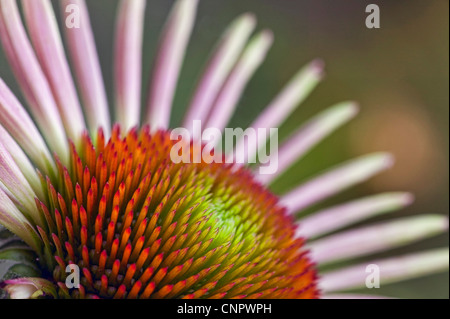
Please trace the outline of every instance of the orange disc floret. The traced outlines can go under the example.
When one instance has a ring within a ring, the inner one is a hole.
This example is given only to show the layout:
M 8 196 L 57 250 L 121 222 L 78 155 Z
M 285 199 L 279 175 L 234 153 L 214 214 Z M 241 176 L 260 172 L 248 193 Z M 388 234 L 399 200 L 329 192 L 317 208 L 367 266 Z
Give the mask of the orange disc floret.
M 294 221 L 278 203 L 278 199 L 258 183 L 246 169 L 220 163 L 174 163 L 169 154 L 177 141 L 170 140 L 170 132 L 161 131 L 151 134 L 148 127 L 139 130 L 132 130 L 122 138 L 119 126 L 115 126 L 110 139 L 107 143 L 100 129 L 94 144 L 86 133 L 80 144 L 71 146 L 71 164 L 66 168 L 58 161 L 58 176 L 41 178 L 46 190 L 46 198 L 36 199 L 37 207 L 46 219 L 45 228 L 37 227 L 44 246 L 40 260 L 47 270 L 46 277 L 58 286 L 58 296 L 68 298 L 318 298 L 315 269 L 308 257 L 302 239 L 296 238 Z M 72 263 L 80 268 L 80 285 L 78 289 L 69 289 L 65 283 L 68 273 L 65 268 Z M 191 143 L 188 148 L 194 153 L 202 149 Z

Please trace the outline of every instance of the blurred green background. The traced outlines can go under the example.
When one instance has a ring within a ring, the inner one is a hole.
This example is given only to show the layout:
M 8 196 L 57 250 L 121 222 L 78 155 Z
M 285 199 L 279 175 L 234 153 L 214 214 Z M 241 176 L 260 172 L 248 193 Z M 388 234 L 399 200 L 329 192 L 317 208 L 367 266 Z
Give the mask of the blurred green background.
M 406 190 L 416 194 L 416 202 L 410 207 L 394 214 L 398 217 L 423 213 L 448 214 L 449 210 L 449 33 L 449 3 L 445 0 L 399 0 L 395 1 L 325 0 L 201 0 L 196 25 L 183 68 L 173 111 L 172 126 L 178 126 L 181 120 L 204 63 L 221 33 L 234 18 L 244 12 L 253 12 L 258 16 L 258 29 L 269 28 L 275 32 L 275 43 L 265 63 L 250 83 L 231 123 L 230 127 L 246 127 L 271 100 L 297 70 L 312 59 L 319 57 L 325 61 L 327 77 L 306 102 L 298 108 L 280 130 L 280 136 L 284 137 L 317 112 L 343 100 L 356 100 L 361 106 L 360 115 L 348 125 L 329 138 L 276 182 L 273 188 L 279 194 L 330 166 L 359 155 L 375 151 L 390 151 L 397 157 L 395 167 L 364 184 L 315 207 L 315 209 L 358 196 L 387 191 Z M 103 72 L 110 101 L 112 101 L 112 78 L 113 38 L 117 0 L 86 0 L 89 6 Z M 449 276 L 444 273 L 396 284 L 384 285 L 379 289 L 363 290 L 358 292 L 408 298 L 449 298 Z M 148 77 L 160 32 L 174 0 L 148 0 L 146 15 L 144 57 L 144 92 L 148 86 Z M 430 248 L 448 246 L 448 234 L 371 257 L 390 256 Z M 367 29 L 365 8 L 368 3 L 377 3 L 381 10 L 381 29 Z M 0 56 L 1 77 L 11 86 L 15 82 L 1 51 Z M 13 86 L 13 90 L 19 95 L 19 90 Z

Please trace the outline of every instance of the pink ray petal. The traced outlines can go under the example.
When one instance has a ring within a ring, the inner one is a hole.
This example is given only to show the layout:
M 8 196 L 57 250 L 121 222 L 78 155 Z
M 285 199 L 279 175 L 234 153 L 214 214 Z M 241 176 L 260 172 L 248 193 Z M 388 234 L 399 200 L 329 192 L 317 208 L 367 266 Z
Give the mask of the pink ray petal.
M 17 165 L 11 155 L 3 144 L 0 144 L 0 180 L 7 189 L 18 199 L 22 206 L 30 211 L 35 210 L 35 206 L 34 199 L 36 195 L 30 185 Z
M 78 8 L 80 16 L 80 24 L 79 28 L 64 28 L 68 44 L 70 56 L 73 63 L 78 85 L 81 95 L 89 128 L 92 136 L 96 136 L 98 128 L 102 127 L 106 138 L 109 138 L 111 126 L 108 104 L 96 48 L 87 8 L 84 0 L 61 0 L 64 22 L 66 19 L 66 8 L 71 8 L 74 4 L 74 8 Z
M 208 128 L 215 128 L 221 131 L 225 128 L 231 118 L 242 95 L 242 94 L 254 73 L 263 62 L 273 42 L 273 36 L 272 32 L 268 30 L 264 30 L 253 38 L 246 49 L 221 90 L 207 120 L 205 127 Z
M 29 218 L 36 224 L 42 226 L 44 225 L 42 218 L 36 209 L 35 202 L 36 194 L 13 159 L 3 144 L 0 144 L 0 182 L 2 183 L 2 187 L 6 187 L 7 191 L 13 195 L 15 200 L 19 202 L 25 216 Z
M 32 0 L 22 0 L 24 13 L 31 39 L 41 66 L 48 80 L 49 84 L 68 136 L 77 144 L 80 139 L 85 128 L 85 122 L 75 87 L 67 61 L 53 9 L 49 0 L 36 1 Z
M 0 122 L 3 126 L 17 142 L 37 167 L 44 173 L 51 175 L 56 168 L 52 157 L 41 135 L 26 111 L 14 95 L 6 85 L 2 79 L 0 79 Z
M 116 31 L 115 54 L 115 77 L 116 99 L 116 119 L 121 124 L 123 129 L 126 131 L 140 124 L 141 87 L 142 67 L 142 49 L 145 11 L 146 4 L 146 0 L 122 0 L 119 5 Z
M 31 107 L 31 110 L 42 132 L 52 149 L 56 151 L 64 163 L 68 164 L 68 144 L 63 124 L 48 83 L 44 74 L 34 53 L 21 20 L 16 1 L 14 0 L 1 0 L 0 13 L 0 37 L 6 50 L 7 56 L 12 66 L 26 98 Z
M 35 297 L 41 297 L 42 294 L 51 296 L 57 299 L 57 292 L 54 284 L 49 281 L 42 278 L 22 277 L 23 278 L 12 279 L 6 280 L 4 283 L 5 287 L 4 288 L 8 293 L 8 297 L 11 299 L 29 299 Z
M 22 207 L 22 206 L 19 201 L 8 189 L 0 180 L 0 190 L 2 190 L 10 199 L 14 204 L 17 207 Z
M 8 294 L 8 297 L 12 299 L 30 299 L 34 293 L 38 291 L 35 287 L 31 285 L 21 284 L 8 284 L 10 285 L 6 285 L 5 290 Z
M 167 128 L 169 125 L 172 105 L 179 75 L 185 54 L 187 45 L 194 25 L 198 0 L 178 0 L 174 6 L 164 29 L 160 43 L 160 47 L 155 62 L 153 77 L 150 86 L 146 120 L 154 130 L 161 128 Z
M 289 212 L 294 213 L 306 208 L 324 199 L 332 196 L 354 185 L 362 182 L 382 171 L 391 167 L 393 163 L 393 159 L 391 155 L 383 153 L 378 153 L 367 155 L 334 168 L 309 181 L 304 184 L 299 186 L 281 198 L 281 204 L 287 207 Z
M 311 238 L 325 234 L 384 213 L 395 211 L 409 205 L 413 202 L 413 195 L 409 193 L 399 193 L 387 193 L 370 196 L 342 204 L 321 210 L 301 219 L 297 233 L 299 237 Z
M 205 121 L 216 98 L 220 90 L 233 67 L 237 61 L 256 25 L 256 18 L 251 14 L 245 14 L 235 20 L 226 31 L 218 44 L 216 49 L 207 65 L 206 69 L 202 78 L 199 83 L 183 122 L 183 127 L 190 129 L 194 120 Z
M 43 198 L 43 194 L 42 185 L 34 167 L 26 155 L 17 143 L 3 127 L 0 123 L 0 143 L 10 155 L 21 171 L 38 197 Z
M 405 218 L 386 222 L 351 230 L 326 237 L 312 242 L 308 245 L 311 253 L 312 260 L 321 264 L 345 260 L 378 252 L 384 251 L 442 233 L 448 229 L 448 221 L 447 217 L 438 215 L 425 215 Z
M 265 185 L 269 184 L 284 172 L 327 136 L 354 117 L 358 113 L 358 108 L 355 103 L 349 102 L 343 102 L 324 111 L 297 130 L 287 141 L 283 143 L 278 153 L 278 168 L 275 174 L 264 174 L 258 175 L 258 180 Z
M 26 218 L 18 209 L 5 192 L 0 187 L 0 223 L 13 233 L 17 235 L 36 251 L 39 252 L 40 250 L 40 241 L 37 233 L 34 229 L 30 223 Z
M 369 274 L 366 270 L 369 265 L 375 265 L 379 267 L 380 273 L 380 286 L 387 284 L 405 280 L 443 271 L 449 268 L 449 251 L 447 247 L 433 250 L 385 259 L 374 260 L 345 268 L 322 274 L 319 283 L 320 287 L 324 293 L 347 290 L 349 289 L 365 287 L 366 279 Z
M 278 128 L 295 109 L 299 105 L 304 101 L 323 78 L 323 62 L 319 60 L 315 60 L 305 67 L 300 70 L 291 80 L 282 91 L 265 109 L 249 127 L 256 129 L 263 128 L 267 129 L 274 128 Z M 252 162 L 259 147 L 266 144 L 268 136 L 259 133 L 258 142 L 251 145 L 246 146 L 244 139 L 238 142 L 234 152 L 231 156 L 234 154 L 235 158 L 243 158 L 245 163 Z

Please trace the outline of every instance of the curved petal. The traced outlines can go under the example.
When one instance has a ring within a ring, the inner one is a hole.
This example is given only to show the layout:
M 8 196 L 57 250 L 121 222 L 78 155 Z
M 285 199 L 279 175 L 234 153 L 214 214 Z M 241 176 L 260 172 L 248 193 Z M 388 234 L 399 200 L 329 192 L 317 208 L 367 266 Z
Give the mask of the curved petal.
M 403 218 L 398 220 L 385 222 L 340 233 L 317 240 L 312 242 L 308 245 L 310 250 L 312 260 L 322 264 L 340 261 L 388 250 L 396 247 L 405 245 L 443 232 L 448 229 L 448 217 L 437 215 L 426 215 L 422 216 Z
M 249 127 L 256 129 L 262 128 L 267 129 L 274 128 L 278 128 L 295 109 L 299 105 L 304 101 L 323 78 L 323 62 L 319 60 L 315 60 L 298 72 L 280 93 L 265 109 Z M 237 144 L 234 153 L 235 158 L 243 158 L 245 163 L 252 162 L 256 155 L 257 150 L 266 143 L 268 136 L 261 134 L 258 137 L 258 142 L 246 147 L 245 141 L 241 139 Z
M 269 184 L 278 177 L 292 165 L 306 154 L 309 150 L 315 146 L 331 133 L 354 117 L 358 113 L 358 108 L 356 104 L 352 102 L 343 102 L 324 111 L 300 128 L 285 142 L 283 142 L 278 153 L 278 170 L 273 174 L 262 174 L 258 175 L 258 180 L 265 185 Z
M 442 248 L 424 252 L 406 255 L 385 259 L 375 260 L 327 273 L 322 274 L 319 283 L 320 287 L 325 294 L 329 292 L 348 290 L 350 289 L 364 287 L 366 283 L 366 279 L 370 272 L 366 272 L 368 266 L 374 265 L 378 267 L 380 272 L 380 285 L 401 281 L 442 271 L 448 269 L 449 265 L 449 252 L 448 248 Z
M 18 143 L 37 167 L 43 172 L 50 175 L 55 171 L 56 166 L 50 153 L 41 135 L 26 111 L 14 95 L 0 77 L 0 122 Z
M 36 195 L 35 193 L 12 157 L 4 146 L 4 145 L 0 143 L 0 181 L 20 204 L 23 208 L 23 213 L 26 213 L 26 217 L 30 218 L 38 225 L 42 226 L 43 224 L 41 217 L 36 209 L 35 202 Z
M 141 87 L 142 67 L 142 48 L 145 10 L 146 4 L 146 0 L 136 0 L 132 1 L 126 0 L 121 0 L 119 5 L 116 32 L 115 49 L 115 77 L 114 77 L 116 92 L 116 119 L 120 123 L 122 128 L 126 131 L 140 124 Z
M 155 61 L 154 72 L 151 82 L 146 120 L 150 125 L 153 131 L 159 128 L 168 128 L 170 120 L 171 109 L 177 83 L 188 42 L 194 25 L 198 0 L 179 0 L 175 3 L 164 30 L 160 45 L 160 48 Z
M 414 198 L 412 194 L 399 192 L 397 193 L 386 193 L 370 196 L 342 204 L 321 210 L 301 219 L 298 225 L 297 237 L 313 238 L 325 234 L 378 215 L 400 209 L 411 204 Z
M 26 218 L 17 208 L 5 192 L 0 187 L 0 223 L 13 233 L 20 237 L 24 241 L 37 252 L 41 251 L 40 250 L 40 243 L 39 236 L 28 220 Z
M 241 58 L 227 80 L 219 94 L 216 101 L 206 122 L 205 128 L 215 128 L 222 131 L 228 123 L 232 116 L 239 100 L 242 96 L 243 92 L 254 73 L 263 62 L 267 53 L 270 48 L 273 41 L 273 35 L 271 31 L 265 30 L 260 33 L 253 38 L 244 52 Z
M 5 281 L 2 285 L 9 295 L 9 298 L 14 299 L 31 299 L 41 297 L 45 295 L 51 296 L 55 298 L 57 297 L 57 291 L 55 286 L 51 282 L 41 278 L 33 278 L 29 277 L 27 278 L 21 278 L 9 280 Z
M 34 117 L 47 141 L 60 157 L 64 164 L 68 164 L 68 151 L 69 149 L 65 131 L 53 96 L 46 78 L 33 51 L 21 20 L 16 1 L 14 0 L 1 0 L 0 13 L 0 37 L 6 49 L 7 56 L 12 66 L 26 98 L 31 107 Z
M 256 25 L 256 20 L 254 16 L 250 14 L 245 14 L 236 19 L 226 31 L 219 43 L 217 48 L 207 66 L 203 76 L 199 83 L 183 122 L 183 126 L 191 131 L 193 120 L 205 121 L 215 100 L 232 69 L 236 63 Z
M 77 27 L 64 27 L 69 49 L 70 56 L 73 63 L 78 85 L 81 95 L 89 128 L 92 136 L 96 136 L 98 128 L 102 127 L 106 140 L 110 136 L 111 125 L 108 104 L 98 57 L 87 8 L 84 0 L 61 0 L 64 21 L 70 18 L 69 14 L 66 18 L 66 13 L 70 14 L 77 13 L 80 17 L 80 25 Z
M 0 145 L 3 145 L 6 151 L 10 154 L 22 173 L 23 173 L 26 179 L 32 187 L 34 191 L 39 198 L 43 198 L 43 194 L 42 185 L 40 180 L 37 174 L 35 169 L 23 151 L 19 146 L 3 127 L 0 123 Z
M 41 66 L 45 74 L 65 127 L 68 136 L 77 144 L 81 138 L 82 133 L 85 129 L 85 123 L 81 108 L 65 54 L 55 15 L 51 4 L 49 0 L 36 1 L 32 0 L 21 0 L 25 18 L 31 39 Z
M 362 182 L 382 171 L 391 167 L 393 163 L 393 159 L 391 155 L 384 153 L 378 153 L 364 156 L 341 165 L 315 178 L 296 188 L 281 198 L 281 204 L 287 207 L 289 212 L 294 213 L 306 208 L 322 200 L 338 193 L 354 185 Z

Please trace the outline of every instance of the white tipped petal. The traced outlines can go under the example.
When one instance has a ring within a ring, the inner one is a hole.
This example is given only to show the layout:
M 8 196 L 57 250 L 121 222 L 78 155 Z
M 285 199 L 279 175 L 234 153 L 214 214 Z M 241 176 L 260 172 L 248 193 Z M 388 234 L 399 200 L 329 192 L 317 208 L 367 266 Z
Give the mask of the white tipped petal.
M 44 296 L 51 296 L 56 299 L 57 295 L 57 292 L 54 284 L 47 280 L 41 278 L 25 277 L 20 278 L 11 279 L 4 281 L 5 286 L 4 288 L 8 293 L 8 297 L 11 299 L 32 299 Z
M 102 127 L 107 140 L 110 134 L 111 126 L 109 111 L 101 70 L 87 8 L 84 0 L 61 0 L 63 15 L 63 20 L 66 26 L 64 29 L 66 34 L 68 47 L 71 59 L 73 63 L 78 85 L 81 95 L 89 128 L 92 136 L 96 136 L 98 128 Z M 79 15 L 79 23 L 78 28 L 72 19 L 77 20 Z
M 15 285 L 9 285 L 4 289 L 8 292 L 9 298 L 14 299 L 30 299 L 31 297 L 37 290 L 34 286 L 30 285 L 22 285 L 19 284 Z
M 51 155 L 41 135 L 26 111 L 14 95 L 2 80 L 0 78 L 0 123 L 10 134 L 17 142 L 33 162 L 43 173 L 50 174 L 56 168 Z
M 8 133 L 0 123 L 0 145 L 3 145 L 4 149 L 9 153 L 29 183 L 33 190 L 39 198 L 43 198 L 43 192 L 41 183 L 39 178 L 34 167 L 30 162 L 28 158 L 20 147 Z
M 384 153 L 378 153 L 364 156 L 341 165 L 313 179 L 298 187 L 282 197 L 281 204 L 287 207 L 289 212 L 294 213 L 306 208 L 324 199 L 332 196 L 352 186 L 362 182 L 370 178 L 380 172 L 392 166 L 393 160 L 391 155 Z
M 183 127 L 190 129 L 194 120 L 205 121 L 208 114 L 218 94 L 226 79 L 239 57 L 256 25 L 256 20 L 252 14 L 245 14 L 235 20 L 226 31 L 219 43 L 215 52 L 210 60 L 193 98 L 184 120 Z
M 22 0 L 23 9 L 25 18 L 32 42 L 41 66 L 45 74 L 65 127 L 68 136 L 77 144 L 81 137 L 82 133 L 85 129 L 85 122 L 75 87 L 67 61 L 53 8 L 49 0 L 43 0 L 39 1 L 31 0 Z
M 379 224 L 352 230 L 326 237 L 322 239 L 314 241 L 308 245 L 311 253 L 311 258 L 316 262 L 322 264 L 345 260 L 384 251 L 442 233 L 448 229 L 448 221 L 447 217 L 438 215 L 426 215 L 422 216 L 405 218 L 393 221 L 384 222 Z
M 300 220 L 297 236 L 301 237 L 310 238 L 317 237 L 370 218 L 381 214 L 397 210 L 412 203 L 414 197 L 409 193 L 400 193 L 385 193 L 367 197 L 328 208 L 314 213 Z
M 2 182 L 0 179 L 0 190 L 2 190 L 10 199 L 16 206 L 21 206 L 20 202 L 17 199 L 8 189 Z
M 366 279 L 373 270 L 372 264 L 377 266 L 380 272 L 380 286 L 391 283 L 419 277 L 446 270 L 449 266 L 449 252 L 448 248 L 443 248 L 424 252 L 400 256 L 392 258 L 386 259 L 375 260 L 332 272 L 322 274 L 319 283 L 319 287 L 325 294 L 329 292 L 345 290 L 364 287 L 366 283 Z M 367 268 L 371 271 L 366 272 Z
M 116 104 L 116 119 L 121 124 L 122 128 L 126 131 L 140 124 L 141 87 L 142 67 L 142 48 L 145 10 L 146 4 L 146 0 L 121 0 L 118 11 L 115 48 L 115 72 Z
M 258 175 L 258 180 L 264 184 L 268 184 L 278 177 L 292 165 L 306 154 L 310 150 L 320 142 L 327 136 L 354 117 L 358 113 L 358 108 L 356 104 L 352 102 L 345 102 L 334 106 L 324 111 L 304 125 L 285 142 L 282 145 L 278 154 L 278 170 L 273 174 Z
M 151 81 L 150 93 L 146 120 L 150 125 L 153 131 L 160 128 L 166 128 L 169 126 L 172 104 L 180 72 L 188 42 L 194 25 L 198 0 L 178 0 L 174 6 L 165 27 L 160 44 L 159 52 L 155 61 L 153 77 Z
M 19 11 L 15 0 L 0 0 L 0 37 L 5 47 L 7 47 L 6 53 L 15 74 L 26 98 L 31 107 L 31 110 L 43 134 L 53 150 L 57 152 L 63 163 L 68 164 L 68 153 L 69 149 L 64 128 L 55 102 L 47 80 L 34 53 L 22 23 Z
M 36 195 L 35 193 L 10 154 L 4 146 L 4 145 L 0 143 L 0 180 L 2 183 L 20 204 L 27 213 L 27 216 L 31 216 L 35 223 L 40 225 L 40 219 L 32 212 L 36 212 L 35 199 Z
M 291 80 L 278 96 L 272 101 L 250 126 L 255 129 L 264 128 L 268 129 L 273 128 L 278 128 L 295 109 L 299 105 L 307 98 L 323 77 L 323 62 L 319 60 L 315 60 L 305 67 L 300 70 Z M 239 141 L 234 152 L 236 158 L 243 158 L 245 162 L 252 162 L 256 155 L 258 149 L 264 145 L 268 138 L 265 134 L 261 134 L 258 138 L 258 142 L 246 147 L 244 139 Z
M 17 208 L 5 192 L 0 187 L 0 223 L 27 243 L 31 247 L 36 251 L 39 251 L 40 243 L 39 238 L 37 233 L 30 223 L 25 217 Z
M 271 31 L 265 30 L 254 37 L 249 44 L 236 66 L 227 80 L 219 95 L 209 116 L 205 127 L 210 128 L 215 128 L 221 131 L 225 128 L 232 116 L 241 97 L 243 92 L 254 73 L 263 62 L 273 42 L 273 35 Z

